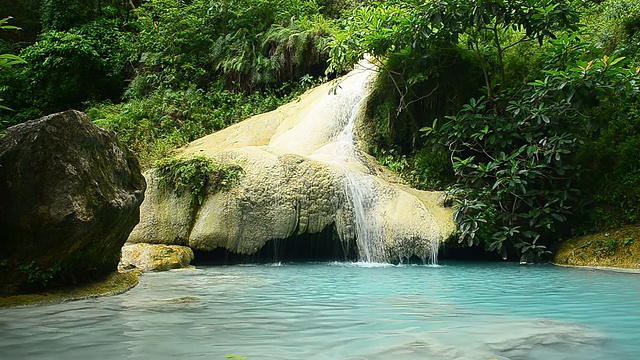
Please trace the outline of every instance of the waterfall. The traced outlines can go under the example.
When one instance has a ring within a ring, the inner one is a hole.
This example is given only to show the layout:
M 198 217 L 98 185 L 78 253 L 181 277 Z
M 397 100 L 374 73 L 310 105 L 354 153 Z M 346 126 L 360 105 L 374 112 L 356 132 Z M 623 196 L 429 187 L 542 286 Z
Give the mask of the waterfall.
M 344 197 L 350 218 L 346 229 L 337 229 L 342 241 L 356 240 L 359 261 L 383 263 L 391 260 L 408 261 L 413 254 L 419 256 L 425 264 L 436 264 L 440 240 L 432 238 L 426 240 L 421 237 L 417 238 L 401 239 L 393 225 L 388 224 L 380 210 L 381 205 L 380 192 L 384 192 L 386 184 L 381 184 L 379 178 L 369 168 L 370 164 L 358 146 L 355 132 L 357 119 L 366 102 L 368 88 L 375 74 L 370 63 L 364 59 L 351 74 L 332 90 L 334 98 L 332 103 L 334 119 L 323 119 L 341 128 L 340 133 L 312 154 L 310 157 L 329 163 L 342 170 L 343 176 L 342 184 Z M 389 254 L 390 243 L 396 243 L 393 254 Z
M 361 173 L 345 170 L 343 190 L 346 198 L 350 205 L 353 212 L 353 217 L 359 260 L 369 262 L 388 262 L 383 245 L 383 226 L 372 211 L 377 200 L 375 189 L 375 179 L 365 173 Z M 343 145 L 338 148 L 343 151 L 342 157 L 349 157 L 357 160 L 360 156 L 355 136 L 355 123 L 367 94 L 363 94 L 361 100 L 353 106 L 348 122 L 341 135 L 340 141 Z
M 365 102 L 367 94 L 367 89 L 374 73 L 367 61 L 363 60 L 357 67 L 355 72 L 334 90 L 334 96 L 350 99 L 350 101 L 336 99 L 335 104 L 349 111 L 338 111 L 345 119 L 336 119 L 338 124 L 345 124 L 338 137 L 332 142 L 319 149 L 314 155 L 322 154 L 326 162 L 330 162 L 343 170 L 343 191 L 345 199 L 352 214 L 352 222 L 349 229 L 337 229 L 343 241 L 355 238 L 358 250 L 358 260 L 368 262 L 385 262 L 389 260 L 384 247 L 384 227 L 382 221 L 377 216 L 374 209 L 379 199 L 376 193 L 377 180 L 367 172 L 366 166 L 362 160 L 364 156 L 358 147 L 355 135 L 355 122 Z M 357 167 L 359 171 L 353 170 Z
M 384 237 L 384 233 L 382 224 L 375 216 L 372 210 L 378 199 L 374 190 L 373 179 L 366 175 L 349 172 L 345 172 L 344 189 L 345 197 L 350 204 L 353 212 L 353 216 L 356 242 L 358 250 L 358 257 L 360 261 L 373 262 L 387 262 L 388 258 L 385 252 L 383 241 Z

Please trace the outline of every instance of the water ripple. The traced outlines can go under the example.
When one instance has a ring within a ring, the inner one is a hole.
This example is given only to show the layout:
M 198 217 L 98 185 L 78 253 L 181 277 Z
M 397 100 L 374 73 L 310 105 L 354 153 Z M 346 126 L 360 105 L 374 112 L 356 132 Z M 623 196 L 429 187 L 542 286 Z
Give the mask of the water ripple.
M 474 264 L 452 263 L 439 267 L 353 263 L 279 264 L 201 268 L 144 275 L 139 286 L 122 295 L 49 306 L 0 310 L 0 358 L 42 359 L 99 358 L 180 358 L 203 357 L 223 360 L 227 354 L 243 355 L 250 359 L 535 359 L 553 360 L 558 359 L 635 359 L 640 350 L 640 333 L 636 330 L 640 320 L 640 275 L 558 268 L 549 266 L 521 266 L 509 264 Z

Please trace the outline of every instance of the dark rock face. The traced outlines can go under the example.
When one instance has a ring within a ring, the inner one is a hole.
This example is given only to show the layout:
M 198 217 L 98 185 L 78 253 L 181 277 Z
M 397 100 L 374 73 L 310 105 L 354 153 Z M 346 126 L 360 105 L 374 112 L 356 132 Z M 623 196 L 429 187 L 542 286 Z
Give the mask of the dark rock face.
M 146 184 L 134 155 L 120 143 L 113 132 L 98 129 L 82 112 L 67 111 L 17 125 L 6 130 L 6 135 L 0 139 L 0 294 L 36 289 L 52 282 L 70 283 L 96 277 L 116 269 L 120 256 L 120 250 L 132 229 L 139 222 L 139 206 L 143 200 Z

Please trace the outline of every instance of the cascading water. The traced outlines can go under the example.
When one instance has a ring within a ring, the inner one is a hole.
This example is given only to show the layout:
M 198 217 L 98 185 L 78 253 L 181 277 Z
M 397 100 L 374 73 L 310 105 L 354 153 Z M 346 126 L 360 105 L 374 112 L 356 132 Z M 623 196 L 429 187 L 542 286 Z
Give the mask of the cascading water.
M 345 172 L 344 189 L 345 196 L 352 208 L 354 221 L 355 235 L 358 248 L 359 260 L 369 262 L 387 262 L 388 260 L 384 247 L 384 234 L 383 227 L 379 220 L 375 218 L 374 213 L 371 211 L 377 199 L 374 189 L 373 179 L 365 175 L 348 172 Z
M 377 200 L 375 189 L 375 179 L 364 173 L 357 173 L 345 169 L 344 176 L 344 194 L 352 209 L 355 234 L 359 255 L 359 260 L 369 262 L 387 262 L 388 258 L 383 245 L 383 226 L 372 210 Z M 361 99 L 353 107 L 347 124 L 341 134 L 339 141 L 341 145 L 337 149 L 343 153 L 338 157 L 357 160 L 361 155 L 357 146 L 355 135 L 355 122 L 362 104 L 366 98 L 365 87 L 363 83 Z
M 390 258 L 385 243 L 388 239 L 394 239 L 395 235 L 391 229 L 385 229 L 385 220 L 375 210 L 380 200 L 378 192 L 380 187 L 377 178 L 370 173 L 364 160 L 365 156 L 358 147 L 355 132 L 355 124 L 367 96 L 367 88 L 375 73 L 367 61 L 363 60 L 349 77 L 340 84 L 340 89 L 335 91 L 335 95 L 344 99 L 336 99 L 335 104 L 349 109 L 337 112 L 343 116 L 348 116 L 348 120 L 342 119 L 337 119 L 336 123 L 345 125 L 339 136 L 332 142 L 319 149 L 311 157 L 321 155 L 325 162 L 330 162 L 343 170 L 343 190 L 345 199 L 352 215 L 349 229 L 338 229 L 342 240 L 355 238 L 358 250 L 358 257 L 360 261 L 371 262 L 388 262 Z M 419 251 L 424 263 L 429 255 L 429 263 L 436 264 L 439 241 L 430 241 L 430 248 Z M 403 254 L 396 254 L 396 258 L 403 262 Z M 407 260 L 413 253 L 405 255 Z

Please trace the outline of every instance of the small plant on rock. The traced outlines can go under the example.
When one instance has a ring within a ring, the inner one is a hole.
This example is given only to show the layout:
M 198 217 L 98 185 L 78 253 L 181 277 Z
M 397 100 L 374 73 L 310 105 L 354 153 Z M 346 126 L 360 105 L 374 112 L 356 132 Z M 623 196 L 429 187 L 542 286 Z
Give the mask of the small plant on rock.
M 234 182 L 238 180 L 240 174 L 244 171 L 239 165 L 229 164 L 220 164 L 216 163 L 210 158 L 201 154 L 200 156 L 173 158 L 166 158 L 161 160 L 156 163 L 156 167 L 159 175 L 160 186 L 166 188 L 171 188 L 178 194 L 188 193 L 192 205 L 201 205 L 204 199 L 205 190 L 211 186 L 216 192 L 227 188 Z

